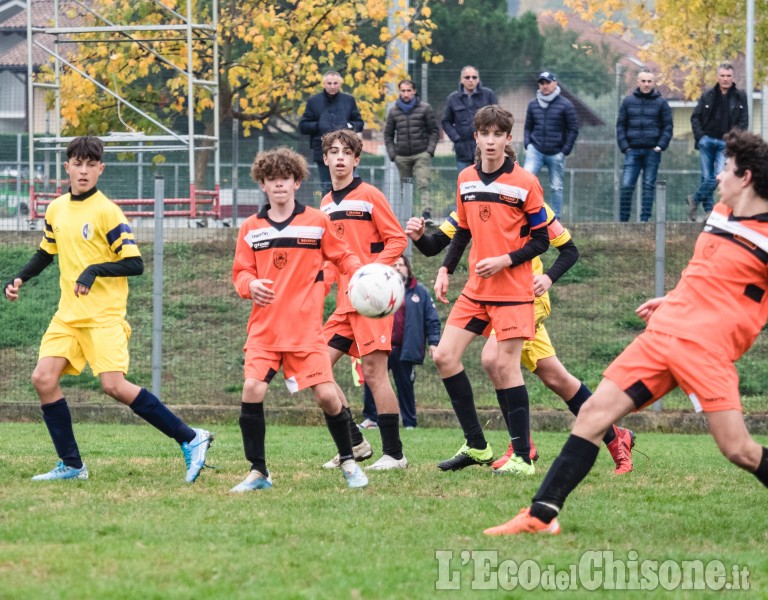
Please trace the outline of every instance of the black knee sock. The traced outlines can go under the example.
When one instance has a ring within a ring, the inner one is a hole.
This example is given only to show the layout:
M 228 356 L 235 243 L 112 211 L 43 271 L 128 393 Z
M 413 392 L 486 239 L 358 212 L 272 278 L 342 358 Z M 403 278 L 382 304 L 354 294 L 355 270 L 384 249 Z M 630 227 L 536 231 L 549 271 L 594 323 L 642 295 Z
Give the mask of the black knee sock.
M 515 454 L 521 458 L 530 465 L 530 431 L 529 400 L 526 387 L 523 385 L 501 390 L 505 396 L 508 409 L 508 431 L 513 444 Z
M 607 445 L 611 443 L 616 437 L 616 425 L 611 425 L 606 432 L 603 438 L 603 442 Z
M 509 410 L 504 389 L 496 389 L 495 391 L 497 399 L 498 404 L 506 426 L 508 431 L 509 425 L 508 414 Z
M 66 466 L 78 469 L 82 468 L 83 464 L 73 430 L 71 415 L 66 400 L 62 398 L 55 402 L 41 405 L 44 420 L 57 453 L 60 459 Z
M 348 415 L 348 426 L 353 446 L 356 446 L 362 443 L 364 439 L 363 435 L 361 431 L 357 426 L 351 412 L 351 408 L 347 407 L 343 409 Z
M 545 522 L 550 522 L 557 514 L 562 507 L 567 497 L 586 476 L 594 464 L 598 454 L 599 447 L 584 439 L 571 434 L 564 445 L 559 456 L 555 460 L 546 475 L 533 500 L 531 508 L 531 515 L 535 516 Z
M 574 416 L 578 416 L 581 406 L 591 397 L 592 393 L 590 389 L 582 382 L 580 388 L 572 398 L 566 402 L 569 410 Z
M 399 432 L 399 422 L 400 418 L 399 414 L 387 414 L 379 413 L 378 423 L 382 444 L 382 452 L 397 460 L 403 459 L 402 444 Z
M 758 479 L 764 486 L 768 487 L 768 448 L 763 447 L 762 455 L 760 463 L 754 474 Z
M 265 440 L 266 428 L 263 403 L 241 403 L 241 414 L 239 420 L 243 441 L 245 458 L 250 462 L 252 470 L 257 470 L 268 477 L 268 472 L 265 459 Z
M 469 447 L 482 450 L 488 447 L 479 420 L 473 398 L 473 394 L 470 382 L 464 370 L 452 376 L 442 380 L 451 401 L 452 406 L 461 426 Z
M 154 395 L 143 387 L 139 394 L 130 405 L 132 411 L 164 434 L 176 440 L 179 444 L 192 441 L 197 434 L 177 416 Z
M 349 421 L 349 415 L 343 408 L 338 414 L 334 416 L 324 413 L 327 426 L 339 453 L 340 463 L 353 458 L 352 442 L 350 434 Z

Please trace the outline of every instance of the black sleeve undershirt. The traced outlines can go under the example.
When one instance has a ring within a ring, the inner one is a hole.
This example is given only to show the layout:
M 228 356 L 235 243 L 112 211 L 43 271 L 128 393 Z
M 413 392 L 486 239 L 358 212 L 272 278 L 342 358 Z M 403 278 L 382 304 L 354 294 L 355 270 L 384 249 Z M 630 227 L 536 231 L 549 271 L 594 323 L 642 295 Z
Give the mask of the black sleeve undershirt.
M 17 275 L 3 284 L 3 291 L 9 285 L 13 284 L 14 280 L 18 278 L 25 282 L 38 275 L 44 270 L 53 262 L 54 256 L 39 248 L 28 262 L 17 274 Z
M 144 268 L 142 257 L 131 257 L 115 262 L 109 262 L 92 265 L 86 268 L 77 279 L 77 283 L 86 287 L 91 288 L 97 276 L 104 277 L 112 277 L 133 276 L 142 275 Z
M 569 241 L 557 248 L 559 252 L 558 257 L 545 274 L 549 277 L 553 284 L 572 267 L 577 261 L 579 257 L 579 251 L 573 240 Z
M 450 244 L 451 238 L 442 231 L 438 231 L 429 235 L 424 235 L 418 240 L 414 241 L 414 244 L 419 251 L 425 256 L 430 257 L 438 254 Z
M 524 246 L 518 250 L 511 252 L 508 254 L 512 262 L 510 268 L 531 260 L 535 257 L 545 252 L 549 247 L 550 242 L 547 227 L 541 227 L 531 231 L 531 236 Z
M 446 267 L 449 274 L 453 273 L 461 258 L 467 245 L 471 239 L 471 230 L 456 226 L 456 231 L 448 247 L 448 250 L 444 259 L 442 266 Z

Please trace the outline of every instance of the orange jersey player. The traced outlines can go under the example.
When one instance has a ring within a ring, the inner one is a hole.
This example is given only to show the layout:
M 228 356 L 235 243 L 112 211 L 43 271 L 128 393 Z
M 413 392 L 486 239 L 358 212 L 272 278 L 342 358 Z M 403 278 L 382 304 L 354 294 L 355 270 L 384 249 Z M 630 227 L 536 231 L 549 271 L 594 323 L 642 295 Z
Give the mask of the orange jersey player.
M 542 532 L 556 535 L 560 531 L 557 516 L 566 499 L 594 466 L 602 436 L 610 425 L 631 412 L 647 406 L 679 386 L 690 399 L 697 412 L 703 411 L 714 439 L 724 456 L 768 487 L 768 450 L 750 437 L 743 419 L 737 372 L 733 363 L 750 347 L 768 320 L 768 143 L 750 132 L 733 130 L 726 135 L 726 167 L 717 177 L 721 201 L 714 209 L 696 243 L 693 256 L 675 289 L 664 297 L 647 301 L 636 312 L 649 325 L 605 371 L 602 382 L 580 411 L 571 434 L 534 497 L 531 506 L 506 523 L 486 530 L 485 534 L 496 535 Z
M 344 130 L 324 134 L 322 142 L 323 158 L 330 171 L 333 188 L 321 201 L 321 210 L 330 217 L 335 236 L 347 241 L 353 251 L 364 264 L 376 262 L 392 265 L 407 247 L 407 239 L 385 196 L 378 189 L 354 176 L 354 168 L 359 164 L 363 143 L 354 133 Z M 382 457 L 368 468 L 375 470 L 401 469 L 407 466 L 399 433 L 399 405 L 388 376 L 388 355 L 390 351 L 393 316 L 380 319 L 371 319 L 358 314 L 351 305 L 344 293 L 349 280 L 349 274 L 340 273 L 337 308 L 325 325 L 324 333 L 332 363 L 336 363 L 344 353 L 362 359 L 364 378 L 372 392 L 379 415 L 379 429 L 382 440 Z M 358 460 L 364 460 L 373 455 L 370 445 L 352 422 L 352 433 L 355 455 Z M 341 389 L 336 385 L 338 396 L 348 411 L 348 404 Z M 338 467 L 338 456 L 323 465 L 328 468 Z
M 496 104 L 479 109 L 475 117 L 476 141 L 481 156 L 478 163 L 463 170 L 458 177 L 457 202 L 457 228 L 435 282 L 436 299 L 447 303 L 448 275 L 453 272 L 468 242 L 472 239 L 469 261 L 469 279 L 452 309 L 434 359 L 465 437 L 466 442 L 453 457 L 438 464 L 441 470 L 459 470 L 472 465 L 490 465 L 493 461 L 492 449 L 486 441 L 476 412 L 471 385 L 461 361 L 463 353 L 477 335 L 487 336 L 495 329 L 497 341 L 496 359 L 498 379 L 497 397 L 507 422 L 515 453 L 498 473 L 532 475 L 535 471 L 530 458 L 528 396 L 520 367 L 523 342 L 535 338 L 534 293 L 532 259 L 548 249 L 549 239 L 542 189 L 537 178 L 521 168 L 507 153 L 512 137 L 513 116 Z
M 319 210 L 304 206 L 295 200 L 295 193 L 309 173 L 304 157 L 284 147 L 257 155 L 251 170 L 252 178 L 259 183 L 268 201 L 256 214 L 245 220 L 239 231 L 233 266 L 233 281 L 239 295 L 253 302 L 245 347 L 244 382 L 240 419 L 245 455 L 251 466 L 248 476 L 230 491 L 241 492 L 272 488 L 272 481 L 265 460 L 265 422 L 263 404 L 270 381 L 281 366 L 287 387 L 292 392 L 311 387 L 315 400 L 324 413 L 327 425 L 338 451 L 341 467 L 349 487 L 356 488 L 367 486 L 367 478 L 354 460 L 348 415 L 337 396 L 330 362 L 322 335 L 322 317 L 324 300 L 323 261 L 331 261 L 347 277 L 362 265 L 343 239 L 334 235 L 330 220 Z

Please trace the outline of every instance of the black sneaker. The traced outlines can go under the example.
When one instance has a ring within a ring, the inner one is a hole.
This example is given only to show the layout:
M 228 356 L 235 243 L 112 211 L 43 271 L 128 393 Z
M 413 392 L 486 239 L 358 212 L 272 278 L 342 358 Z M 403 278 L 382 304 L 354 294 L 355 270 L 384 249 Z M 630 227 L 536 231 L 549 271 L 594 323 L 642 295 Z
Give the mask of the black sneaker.
M 444 471 L 457 471 L 473 465 L 490 465 L 493 461 L 493 452 L 489 443 L 484 450 L 475 449 L 468 447 L 465 443 L 453 457 L 437 464 L 438 468 Z

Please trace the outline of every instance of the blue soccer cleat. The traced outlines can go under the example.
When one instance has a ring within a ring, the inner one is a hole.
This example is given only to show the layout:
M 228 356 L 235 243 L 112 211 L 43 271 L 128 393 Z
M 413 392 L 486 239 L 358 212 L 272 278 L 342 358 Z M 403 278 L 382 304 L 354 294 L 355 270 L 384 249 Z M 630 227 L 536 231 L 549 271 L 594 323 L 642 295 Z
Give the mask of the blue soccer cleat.
M 186 465 L 186 481 L 191 484 L 197 479 L 202 469 L 206 466 L 205 460 L 208 449 L 213 441 L 214 437 L 210 432 L 202 429 L 192 429 L 196 434 L 192 441 L 182 443 L 181 447 Z
M 252 470 L 244 480 L 239 484 L 231 489 L 230 492 L 235 493 L 240 493 L 264 489 L 269 489 L 273 487 L 271 478 L 268 474 L 266 476 L 257 470 Z
M 364 472 L 357 464 L 354 459 L 350 459 L 341 464 L 341 469 L 349 488 L 364 488 L 368 483 L 368 479 Z
M 46 473 L 34 476 L 30 478 L 34 481 L 40 481 L 63 480 L 74 479 L 87 480 L 89 476 L 87 468 L 85 464 L 79 469 L 67 466 L 61 461 L 59 461 L 56 467 L 50 471 Z

